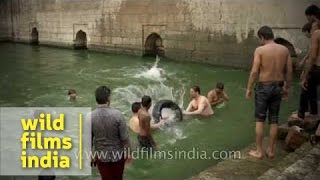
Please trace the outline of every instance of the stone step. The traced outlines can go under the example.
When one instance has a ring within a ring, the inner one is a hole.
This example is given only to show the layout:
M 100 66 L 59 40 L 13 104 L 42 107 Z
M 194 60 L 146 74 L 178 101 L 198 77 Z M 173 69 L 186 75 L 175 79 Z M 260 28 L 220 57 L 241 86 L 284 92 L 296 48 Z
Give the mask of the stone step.
M 285 149 L 285 145 L 284 141 L 277 141 L 276 152 L 275 159 L 271 160 L 265 156 L 262 160 L 258 160 L 249 156 L 248 153 L 250 150 L 255 148 L 255 143 L 251 144 L 246 148 L 241 151 L 241 159 L 231 159 L 222 161 L 193 177 L 189 178 L 191 180 L 205 180 L 220 179 L 227 180 L 256 179 L 269 170 L 274 167 L 276 171 L 278 171 L 278 176 L 289 166 L 298 160 L 305 155 L 305 152 L 309 152 L 312 147 L 309 142 L 304 144 L 294 152 L 290 153 L 284 150 Z M 267 147 L 268 140 L 266 137 L 264 140 L 264 147 Z M 278 164 L 279 168 L 275 168 Z
M 258 180 L 294 180 L 307 180 L 316 178 L 318 180 L 320 176 L 319 177 L 320 157 L 320 144 L 314 147 L 310 147 L 309 143 L 303 144 L 303 146 L 292 153 L 287 155 L 282 161 L 259 177 Z M 310 149 L 312 150 L 307 150 Z
M 301 146 L 301 147 L 297 149 L 293 152 L 288 154 L 283 158 L 276 164 L 271 168 L 264 173 L 259 177 L 256 179 L 261 180 L 274 180 L 279 176 L 280 176 L 283 171 L 290 166 L 300 159 L 305 156 L 305 154 L 311 150 L 312 148 L 313 147 L 309 144 L 311 143 L 306 143 Z
M 319 167 L 320 159 L 320 145 L 316 145 L 318 146 L 313 147 L 306 156 L 296 162 L 283 171 L 280 176 L 278 176 L 277 180 L 285 180 L 289 179 L 304 180 L 309 174 L 313 174 L 317 169 Z
M 304 180 L 319 180 L 320 178 L 320 165 L 319 163 L 317 170 L 315 172 L 311 173 L 304 178 Z
M 287 124 L 289 127 L 293 126 L 297 126 L 304 129 L 305 131 L 310 133 L 314 133 L 317 128 L 318 124 L 319 126 L 320 120 L 320 119 L 316 119 L 312 117 L 308 117 L 308 116 L 303 120 L 301 120 L 295 119 L 291 117 L 288 118 Z
M 313 147 L 309 144 L 310 135 L 315 133 L 320 120 L 308 119 L 302 122 L 291 119 L 291 122 L 284 124 L 279 127 L 278 139 L 276 147 L 276 156 L 272 161 L 266 157 L 261 160 L 257 160 L 249 156 L 248 155 L 249 150 L 255 148 L 255 142 L 241 151 L 241 159 L 233 160 L 231 159 L 220 162 L 216 165 L 209 168 L 195 176 L 188 179 L 192 180 L 231 180 L 248 179 L 271 180 L 277 179 L 282 180 L 288 179 L 289 180 L 301 179 L 318 177 L 319 175 L 316 170 L 320 162 L 320 150 L 319 146 Z M 268 142 L 266 137 L 263 144 L 265 148 Z M 318 133 L 320 132 L 320 126 L 319 124 Z M 300 131 L 302 127 L 304 130 Z M 297 127 L 298 124 L 301 128 Z M 307 167 L 309 168 L 304 168 L 303 166 Z

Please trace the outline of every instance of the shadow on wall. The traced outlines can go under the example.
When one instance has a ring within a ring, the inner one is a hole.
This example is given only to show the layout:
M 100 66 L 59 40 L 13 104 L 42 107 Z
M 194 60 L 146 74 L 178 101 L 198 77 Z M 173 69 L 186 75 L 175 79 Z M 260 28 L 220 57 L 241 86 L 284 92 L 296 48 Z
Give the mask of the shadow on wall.
M 33 45 L 38 45 L 39 43 L 39 35 L 38 31 L 36 27 L 33 27 L 31 33 L 31 37 L 30 44 Z
M 87 49 L 87 36 L 85 32 L 81 30 L 80 30 L 76 33 L 76 37 L 74 41 L 74 49 Z
M 292 43 L 291 43 L 285 39 L 280 37 L 276 38 L 274 41 L 278 44 L 280 44 L 288 48 L 288 49 L 290 53 L 291 57 L 297 57 L 297 54 L 294 47 Z
M 159 34 L 155 33 L 151 33 L 147 38 L 145 43 L 145 47 L 144 54 L 143 56 L 147 56 L 156 57 L 156 55 L 163 57 L 165 54 L 163 43 L 162 39 Z

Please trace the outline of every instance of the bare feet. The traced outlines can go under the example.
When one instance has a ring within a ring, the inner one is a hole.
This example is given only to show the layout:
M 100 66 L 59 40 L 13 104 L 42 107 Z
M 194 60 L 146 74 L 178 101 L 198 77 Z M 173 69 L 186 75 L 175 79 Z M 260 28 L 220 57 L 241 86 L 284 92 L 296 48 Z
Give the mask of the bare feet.
M 274 159 L 275 156 L 273 152 L 272 154 L 271 152 L 268 148 L 266 151 L 266 156 L 270 159 Z
M 260 161 L 263 157 L 262 153 L 257 151 L 258 150 L 251 150 L 249 153 L 249 155 L 257 159 L 260 159 Z

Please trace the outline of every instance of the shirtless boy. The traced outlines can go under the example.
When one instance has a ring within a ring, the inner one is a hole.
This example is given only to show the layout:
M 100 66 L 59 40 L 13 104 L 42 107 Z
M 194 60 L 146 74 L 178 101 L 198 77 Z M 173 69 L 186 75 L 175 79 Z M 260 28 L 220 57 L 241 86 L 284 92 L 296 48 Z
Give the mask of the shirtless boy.
M 192 99 L 187 108 L 183 113 L 186 115 L 194 115 L 209 116 L 214 114 L 214 113 L 208 99 L 204 96 L 200 95 L 200 88 L 197 86 L 195 86 L 190 89 L 190 94 L 192 98 Z
M 275 155 L 275 145 L 277 136 L 278 124 L 278 116 L 283 95 L 288 96 L 289 91 L 292 79 L 292 62 L 289 51 L 286 47 L 275 43 L 273 31 L 270 27 L 264 26 L 259 29 L 258 36 L 262 45 L 255 50 L 253 64 L 248 83 L 246 94 L 246 98 L 251 98 L 252 90 L 257 78 L 258 78 L 258 82 L 256 83 L 255 96 L 255 107 L 256 129 L 256 150 L 249 151 L 249 155 L 259 159 L 263 157 L 264 152 L 262 146 L 263 138 L 264 122 L 268 116 L 270 127 L 270 131 L 268 147 L 266 153 L 269 158 L 273 158 Z

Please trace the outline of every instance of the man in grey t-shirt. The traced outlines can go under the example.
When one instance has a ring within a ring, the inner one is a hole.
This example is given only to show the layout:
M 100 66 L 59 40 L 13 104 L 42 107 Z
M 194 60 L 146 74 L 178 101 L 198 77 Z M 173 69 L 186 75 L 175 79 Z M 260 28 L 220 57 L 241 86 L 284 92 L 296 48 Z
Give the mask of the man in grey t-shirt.
M 97 109 L 93 111 L 91 115 L 93 145 L 96 153 L 96 162 L 102 179 L 115 180 L 122 180 L 123 172 L 126 159 L 130 159 L 130 155 L 128 149 L 130 147 L 130 143 L 129 139 L 128 132 L 125 120 L 122 114 L 119 110 L 110 107 L 110 98 L 111 90 L 105 86 L 97 87 L 95 94 L 97 103 L 98 103 Z

